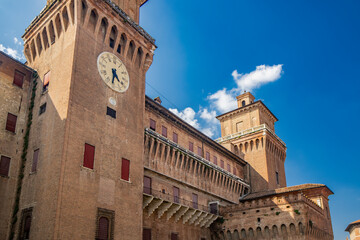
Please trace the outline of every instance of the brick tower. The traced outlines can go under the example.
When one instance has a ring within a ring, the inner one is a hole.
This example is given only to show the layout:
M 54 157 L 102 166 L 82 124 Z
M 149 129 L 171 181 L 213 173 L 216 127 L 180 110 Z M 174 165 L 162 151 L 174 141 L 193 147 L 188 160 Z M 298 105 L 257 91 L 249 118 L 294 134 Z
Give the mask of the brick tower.
M 142 239 L 142 215 L 143 145 L 144 131 L 143 126 L 145 94 L 145 74 L 152 62 L 153 51 L 155 47 L 154 40 L 138 24 L 140 7 L 146 0 L 111 1 L 107 0 L 47 0 L 47 5 L 26 30 L 23 37 L 25 44 L 25 54 L 29 66 L 37 71 L 39 77 L 34 105 L 34 109 L 43 109 L 39 112 L 35 111 L 30 136 L 28 155 L 20 197 L 18 220 L 15 226 L 15 238 L 24 239 L 118 239 Z M 36 158 L 37 165 L 35 169 L 31 166 Z
M 268 109 L 262 101 L 255 101 L 255 97 L 248 91 L 237 97 L 238 108 L 234 110 L 216 117 L 220 120 L 221 126 L 221 138 L 217 140 L 220 144 L 237 154 L 241 155 L 250 165 L 250 176 L 252 188 L 252 192 L 278 188 L 282 187 L 286 187 L 286 181 L 284 165 L 286 154 L 286 145 L 275 133 L 274 124 L 277 120 L 273 113 Z

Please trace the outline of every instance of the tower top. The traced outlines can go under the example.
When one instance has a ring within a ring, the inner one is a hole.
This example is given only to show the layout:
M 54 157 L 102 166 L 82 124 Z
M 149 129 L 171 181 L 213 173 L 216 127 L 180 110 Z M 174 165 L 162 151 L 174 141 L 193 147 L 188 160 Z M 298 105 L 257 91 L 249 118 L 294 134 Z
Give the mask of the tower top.
M 246 90 L 244 93 L 238 96 L 237 97 L 238 108 L 243 107 L 254 102 L 255 98 L 250 92 L 246 92 Z

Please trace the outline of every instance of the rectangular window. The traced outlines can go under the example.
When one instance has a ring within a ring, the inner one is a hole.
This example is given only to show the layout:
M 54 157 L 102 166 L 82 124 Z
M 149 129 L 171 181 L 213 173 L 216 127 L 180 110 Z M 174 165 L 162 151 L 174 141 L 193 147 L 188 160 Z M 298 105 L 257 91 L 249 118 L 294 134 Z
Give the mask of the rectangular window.
M 110 38 L 109 46 L 112 48 L 114 48 L 115 44 L 115 40 L 112 38 Z
M 83 166 L 87 168 L 93 169 L 94 164 L 95 148 L 95 147 L 86 143 L 85 142 L 84 157 Z
M 162 135 L 165 137 L 167 137 L 167 128 L 164 126 L 162 126 Z
M 237 175 L 237 172 L 235 167 L 233 167 L 233 174 L 236 175 Z
M 32 213 L 32 208 L 29 208 L 22 210 L 20 226 L 19 239 L 29 239 L 31 227 Z
M 276 181 L 279 186 L 279 174 L 276 170 Z
M 46 103 L 45 103 L 40 106 L 39 115 L 43 114 L 46 110 Z
M 47 91 L 49 86 L 50 78 L 50 74 L 51 72 L 50 71 L 48 72 L 44 75 L 43 88 L 43 92 Z
M 151 240 L 151 229 L 145 229 L 144 227 L 143 232 L 143 240 Z
M 177 133 L 174 132 L 173 135 L 173 141 L 176 143 L 178 143 L 178 137 Z
M 202 148 L 200 147 L 198 147 L 198 155 L 201 156 L 202 156 Z
M 37 170 L 37 166 L 39 154 L 39 149 L 38 149 L 34 151 L 33 155 L 33 159 L 31 172 L 36 172 Z
M 180 203 L 180 192 L 179 188 L 175 187 L 173 187 L 173 191 L 174 201 L 176 203 Z
M 218 203 L 214 202 L 215 203 L 210 203 L 210 213 L 215 214 L 217 215 L 218 213 Z
M 11 132 L 15 133 L 17 118 L 17 116 L 10 113 L 8 113 L 6 125 L 6 130 L 10 131 Z
M 189 150 L 193 152 L 193 143 L 191 142 L 189 142 Z
M 227 168 L 228 172 L 231 172 L 231 168 L 230 164 L 227 164 Z
M 0 163 L 0 175 L 3 176 L 8 176 L 9 172 L 10 165 L 10 161 L 11 159 L 10 158 L 5 156 L 1 156 Z
M 217 157 L 215 155 L 213 159 L 214 159 L 214 164 L 218 165 L 216 164 L 218 164 L 217 161 Z
M 225 169 L 224 168 L 224 161 L 222 160 L 220 160 L 220 164 L 221 168 Z
M 106 115 L 108 115 L 113 118 L 116 119 L 116 111 L 113 109 L 109 107 L 107 107 L 107 111 Z
M 16 70 L 15 71 L 13 83 L 15 85 L 21 88 L 22 88 L 25 75 L 25 74 L 22 73 Z
M 208 152 L 206 152 L 206 160 L 210 161 L 210 153 Z
M 147 194 L 151 195 L 152 189 L 152 179 L 150 177 L 144 176 L 144 187 L 143 192 Z
M 193 193 L 192 195 L 192 199 L 193 207 L 194 209 L 198 209 L 198 195 Z
M 98 208 L 98 210 L 96 218 L 96 240 L 107 240 L 114 239 L 114 226 L 115 212 L 111 210 L 100 208 Z
M 152 119 L 150 119 L 150 129 L 154 131 L 156 130 L 156 121 Z
M 129 177 L 130 165 L 130 161 L 126 159 L 123 158 L 122 160 L 122 164 L 121 179 L 128 181 L 129 181 Z
M 171 240 L 178 240 L 178 234 L 176 233 L 171 233 Z

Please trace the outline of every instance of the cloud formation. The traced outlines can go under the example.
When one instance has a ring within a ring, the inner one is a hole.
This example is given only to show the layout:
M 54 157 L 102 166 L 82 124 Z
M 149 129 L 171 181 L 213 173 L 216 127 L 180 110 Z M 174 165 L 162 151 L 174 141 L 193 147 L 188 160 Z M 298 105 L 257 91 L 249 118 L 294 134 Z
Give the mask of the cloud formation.
M 170 111 L 192 126 L 198 129 L 200 128 L 200 124 L 199 124 L 197 119 L 195 117 L 196 113 L 192 108 L 188 107 L 183 110 L 184 111 L 179 111 L 176 109 L 169 108 Z
M 25 59 L 25 58 L 22 54 L 18 53 L 18 51 L 9 47 L 8 48 L 3 45 L 0 42 L 0 51 L 3 51 L 4 52 L 15 59 L 16 59 L 20 61 L 26 60 Z
M 276 81 L 280 78 L 283 71 L 282 68 L 283 64 L 280 64 L 271 66 L 263 65 L 257 66 L 255 70 L 249 73 L 244 74 L 242 73 L 239 74 L 237 70 L 234 70 L 232 73 L 233 79 L 237 85 L 237 87 L 230 90 L 227 90 L 226 88 L 219 90 L 213 94 L 208 97 L 208 99 L 218 111 L 222 113 L 230 111 L 237 108 L 237 103 L 236 96 L 240 94 L 244 91 L 251 91 L 267 83 Z
M 19 38 L 14 37 L 14 42 L 17 46 L 18 45 L 22 46 L 23 45 L 21 40 L 17 39 Z

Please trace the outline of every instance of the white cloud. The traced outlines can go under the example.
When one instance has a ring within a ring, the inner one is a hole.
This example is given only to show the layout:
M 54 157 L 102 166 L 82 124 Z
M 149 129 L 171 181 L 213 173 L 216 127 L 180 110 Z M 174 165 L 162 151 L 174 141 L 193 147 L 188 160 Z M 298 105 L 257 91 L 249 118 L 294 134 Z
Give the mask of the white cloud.
M 176 110 L 178 109 L 173 109 L 169 108 L 170 111 L 179 117 L 192 126 L 198 129 L 200 128 L 200 124 L 199 124 L 197 119 L 195 117 L 196 113 L 192 108 L 188 107 L 181 111 Z
M 273 65 L 274 66 L 261 65 L 256 67 L 256 70 L 246 74 L 240 73 L 236 70 L 233 71 L 232 74 L 234 80 L 238 87 L 228 90 L 226 88 L 219 90 L 215 93 L 209 96 L 208 98 L 213 105 L 218 110 L 222 113 L 227 112 L 233 110 L 237 108 L 237 103 L 236 96 L 245 91 L 251 91 L 256 88 L 258 88 L 264 84 L 278 80 L 283 72 L 282 68 L 283 64 Z
M 17 39 L 19 38 L 14 37 L 14 43 L 21 46 L 23 45 L 21 40 Z
M 235 69 L 232 74 L 233 77 L 238 86 L 239 91 L 252 91 L 252 90 L 261 86 L 267 83 L 276 81 L 277 80 L 281 77 L 282 71 L 282 64 L 278 64 L 278 65 L 269 66 L 263 65 L 257 66 L 255 70 L 251 72 L 246 74 L 239 73 Z
M 199 112 L 200 114 L 200 118 L 204 119 L 205 121 L 209 123 L 216 124 L 218 123 L 218 119 L 217 121 L 216 116 L 217 114 L 215 110 L 210 110 L 210 111 L 206 108 L 202 109 L 201 108 Z
M 25 58 L 22 54 L 18 53 L 18 51 L 9 47 L 10 48 L 5 47 L 4 45 L 0 44 L 0 51 L 2 51 L 14 58 L 21 61 L 24 60 L 25 60 Z
M 216 128 L 212 127 L 208 128 L 205 128 L 201 130 L 203 134 L 204 134 L 211 138 L 213 137 L 216 131 Z
M 230 111 L 236 109 L 237 105 L 237 101 L 235 95 L 232 90 L 230 91 L 229 91 L 225 88 L 221 90 L 219 90 L 215 93 L 209 96 L 208 99 L 214 104 L 215 108 L 219 110 L 221 113 Z

